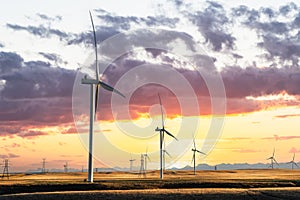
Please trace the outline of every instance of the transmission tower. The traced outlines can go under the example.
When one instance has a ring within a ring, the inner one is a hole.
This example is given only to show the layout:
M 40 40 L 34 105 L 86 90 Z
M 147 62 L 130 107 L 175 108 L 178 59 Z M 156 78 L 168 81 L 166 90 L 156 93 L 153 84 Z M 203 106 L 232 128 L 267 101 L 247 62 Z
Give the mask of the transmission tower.
M 143 154 L 141 154 L 141 161 L 140 159 L 141 163 L 139 175 L 140 176 L 146 177 L 145 166 L 145 161 L 144 163 L 145 159 Z
M 2 179 L 5 177 L 7 177 L 8 180 L 9 178 L 9 160 L 7 159 L 5 159 L 4 162 L 3 170 Z

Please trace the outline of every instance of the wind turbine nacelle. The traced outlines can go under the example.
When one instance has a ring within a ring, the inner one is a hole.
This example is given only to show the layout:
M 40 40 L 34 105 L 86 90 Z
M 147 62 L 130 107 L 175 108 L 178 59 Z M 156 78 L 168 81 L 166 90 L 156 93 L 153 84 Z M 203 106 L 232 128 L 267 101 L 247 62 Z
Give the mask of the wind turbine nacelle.
M 85 79 L 84 77 L 81 81 L 82 84 L 97 84 L 100 82 L 98 80 L 94 79 L 89 79 L 85 77 Z
M 156 131 L 161 131 L 161 129 L 157 127 L 155 130 Z

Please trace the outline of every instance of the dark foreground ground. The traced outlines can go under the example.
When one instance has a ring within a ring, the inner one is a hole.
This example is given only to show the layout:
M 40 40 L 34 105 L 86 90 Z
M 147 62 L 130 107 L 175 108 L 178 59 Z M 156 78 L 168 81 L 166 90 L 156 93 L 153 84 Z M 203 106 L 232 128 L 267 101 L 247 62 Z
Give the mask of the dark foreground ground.
M 183 199 L 187 200 L 194 199 L 215 200 L 213 199 L 224 200 L 251 200 L 255 199 L 264 200 L 277 200 L 281 199 L 288 200 L 300 200 L 300 188 L 282 188 L 244 189 L 232 189 L 216 188 L 214 189 L 163 189 L 141 190 L 128 190 L 130 191 L 119 190 L 88 191 L 57 192 L 41 193 L 26 194 L 8 195 L 4 195 L 0 197 L 0 199 L 5 200 L 14 200 L 18 199 L 27 200 L 56 200 L 60 199 L 67 200 L 83 200 L 106 199 L 110 200 L 113 199 L 121 200 L 128 199 L 145 199 L 149 200 L 156 199 Z
M 66 174 L 62 173 L 36 174 L 21 174 L 12 176 L 9 180 L 0 180 L 0 200 L 12 199 L 49 200 L 57 200 L 61 199 L 66 200 L 115 199 L 183 199 L 187 200 L 192 199 L 215 199 L 219 200 L 228 199 L 232 199 L 236 200 L 241 199 L 263 199 L 285 199 L 300 200 L 300 170 L 231 170 L 229 171 L 200 171 L 195 177 L 191 172 L 175 171 L 167 171 L 164 180 L 158 180 L 158 172 L 149 172 L 146 178 L 139 177 L 137 174 L 120 172 L 106 173 L 99 173 L 95 174 L 95 183 L 89 183 L 85 182 L 86 174 L 82 173 L 70 173 Z

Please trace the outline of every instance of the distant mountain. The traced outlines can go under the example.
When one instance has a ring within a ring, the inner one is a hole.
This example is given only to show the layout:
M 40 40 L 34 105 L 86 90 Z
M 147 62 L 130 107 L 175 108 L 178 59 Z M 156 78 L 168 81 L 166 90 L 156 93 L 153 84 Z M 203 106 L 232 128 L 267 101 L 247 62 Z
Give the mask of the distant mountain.
M 216 165 L 200 164 L 196 166 L 196 170 L 227 170 L 248 169 L 266 169 L 270 168 L 270 164 L 264 163 L 254 163 L 256 164 L 240 163 L 231 164 L 225 163 L 224 163 Z M 113 172 L 117 171 L 130 172 L 130 168 L 115 167 L 113 168 L 94 168 L 94 172 Z M 279 165 L 275 164 L 274 163 L 274 168 L 277 169 L 291 169 L 291 164 L 285 163 L 279 163 Z M 192 171 L 194 166 L 190 166 L 188 165 L 182 168 L 172 168 L 169 170 L 183 170 Z M 47 172 L 64 172 L 64 170 L 62 169 L 47 169 Z M 37 168 L 39 169 L 33 170 L 29 170 L 25 172 L 27 173 L 41 173 L 41 169 Z M 81 169 L 77 169 L 71 168 L 73 169 L 68 169 L 68 172 L 80 172 L 83 170 Z M 139 167 L 133 167 L 132 172 L 136 172 L 135 173 L 139 172 Z M 300 169 L 296 166 L 294 166 L 295 169 Z M 300 162 L 296 164 L 300 167 Z M 87 168 L 82 171 L 87 172 Z
M 224 163 L 213 166 L 212 166 L 205 164 L 200 164 L 196 166 L 196 170 L 215 170 L 215 166 L 217 170 L 227 170 L 246 169 L 266 169 L 270 168 L 270 164 L 260 163 L 251 164 L 245 163 L 241 163 L 229 164 Z M 272 166 L 277 169 L 291 169 L 291 164 L 285 163 L 279 163 L 279 165 L 275 164 Z M 189 165 L 182 168 L 172 168 L 172 170 L 193 170 L 193 166 L 189 166 Z M 295 169 L 297 169 L 297 166 L 294 166 Z M 300 165 L 299 163 L 298 163 L 297 164 L 299 167 Z

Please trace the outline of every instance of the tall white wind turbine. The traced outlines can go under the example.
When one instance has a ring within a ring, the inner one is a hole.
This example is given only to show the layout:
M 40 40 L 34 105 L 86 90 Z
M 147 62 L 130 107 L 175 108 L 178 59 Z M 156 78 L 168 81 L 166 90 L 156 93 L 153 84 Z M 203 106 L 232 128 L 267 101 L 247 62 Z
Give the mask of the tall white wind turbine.
M 279 166 L 279 165 L 275 158 L 275 148 L 273 149 L 273 153 L 271 157 L 270 157 L 266 159 L 271 161 L 271 163 L 269 167 L 271 167 L 273 170 L 274 166 L 274 162 L 275 163 Z
M 198 150 L 197 150 L 195 142 L 195 139 L 193 139 L 194 148 L 192 149 L 193 153 L 193 157 L 192 160 L 194 168 L 194 175 L 196 175 L 196 152 L 201 153 L 199 154 L 207 155 L 205 153 Z
M 163 147 L 164 135 L 165 133 L 170 136 L 177 140 L 178 140 L 177 138 L 168 131 L 165 129 L 164 124 L 164 118 L 162 106 L 160 95 L 158 94 L 159 101 L 161 110 L 162 122 L 162 128 L 157 127 L 155 130 L 155 131 L 160 132 L 160 179 L 163 179 Z
M 92 16 L 91 12 L 89 12 L 93 30 L 94 45 L 95 51 L 95 57 L 96 79 L 88 78 L 86 74 L 80 83 L 85 84 L 91 85 L 90 86 L 90 116 L 89 137 L 89 146 L 88 167 L 88 182 L 93 182 L 93 133 L 94 121 L 97 108 L 98 101 L 98 97 L 100 86 L 109 91 L 115 92 L 116 93 L 125 98 L 125 96 L 120 92 L 109 85 L 101 81 L 100 81 L 99 77 L 98 68 L 98 64 L 97 45 L 96 34 L 95 30 Z M 95 89 L 95 97 L 94 94 L 94 87 Z

